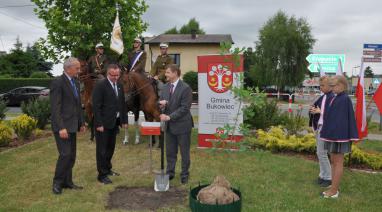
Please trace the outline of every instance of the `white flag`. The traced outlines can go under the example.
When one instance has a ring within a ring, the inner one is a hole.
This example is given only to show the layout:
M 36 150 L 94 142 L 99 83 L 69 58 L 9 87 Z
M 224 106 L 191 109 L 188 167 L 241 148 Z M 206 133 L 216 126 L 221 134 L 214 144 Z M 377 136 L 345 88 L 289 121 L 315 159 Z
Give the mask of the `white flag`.
M 338 59 L 338 65 L 336 73 L 336 75 L 343 75 L 342 64 L 341 59 Z
M 318 62 L 318 66 L 320 74 L 320 77 L 325 76 L 325 71 L 323 70 L 320 62 Z
M 120 25 L 118 11 L 117 13 L 113 28 L 111 39 L 110 49 L 116 52 L 120 55 L 122 54 L 124 50 L 124 46 L 123 44 L 121 27 Z

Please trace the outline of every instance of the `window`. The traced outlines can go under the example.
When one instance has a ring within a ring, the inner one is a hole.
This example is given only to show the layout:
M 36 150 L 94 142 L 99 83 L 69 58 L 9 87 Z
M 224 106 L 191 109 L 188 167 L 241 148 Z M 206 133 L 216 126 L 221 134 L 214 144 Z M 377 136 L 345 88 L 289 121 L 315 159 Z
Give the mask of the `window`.
M 174 63 L 178 65 L 179 67 L 180 65 L 180 54 L 169 54 L 169 56 L 173 59 Z

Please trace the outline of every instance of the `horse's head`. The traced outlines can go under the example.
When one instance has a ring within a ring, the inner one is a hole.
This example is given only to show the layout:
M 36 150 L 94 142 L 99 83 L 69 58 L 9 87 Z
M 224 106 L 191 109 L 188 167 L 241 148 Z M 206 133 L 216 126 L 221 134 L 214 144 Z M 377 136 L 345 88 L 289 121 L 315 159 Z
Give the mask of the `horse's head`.
M 127 72 L 122 72 L 120 79 L 120 81 L 123 85 L 124 92 L 125 94 L 131 92 L 131 85 L 130 87 L 131 80 L 129 76 L 129 73 Z

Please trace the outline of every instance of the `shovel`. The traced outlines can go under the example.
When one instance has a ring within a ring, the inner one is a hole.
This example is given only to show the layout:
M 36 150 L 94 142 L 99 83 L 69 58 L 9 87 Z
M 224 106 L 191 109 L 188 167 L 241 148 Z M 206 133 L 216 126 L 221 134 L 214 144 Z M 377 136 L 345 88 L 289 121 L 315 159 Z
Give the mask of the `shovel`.
M 162 124 L 163 136 L 160 136 L 159 141 L 160 139 L 161 157 L 161 169 L 160 174 L 157 174 L 155 178 L 154 189 L 156 191 L 167 191 L 169 188 L 169 175 L 164 173 L 164 141 L 166 138 L 166 133 L 165 122 L 162 122 Z

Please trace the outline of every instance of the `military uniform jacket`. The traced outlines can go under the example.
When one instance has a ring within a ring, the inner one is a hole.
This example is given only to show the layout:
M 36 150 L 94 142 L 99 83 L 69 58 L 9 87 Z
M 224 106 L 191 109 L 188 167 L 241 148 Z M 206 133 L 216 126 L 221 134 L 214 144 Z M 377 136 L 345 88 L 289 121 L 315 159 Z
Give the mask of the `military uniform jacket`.
M 100 73 L 104 75 L 106 74 L 106 69 L 109 62 L 108 57 L 104 54 L 100 55 L 94 55 L 89 58 L 88 63 L 89 69 L 91 74 L 92 73 Z
M 165 80 L 165 70 L 168 65 L 173 64 L 173 61 L 171 57 L 167 54 L 163 55 L 159 55 L 156 60 L 150 72 L 150 75 L 153 76 L 158 76 L 160 80 L 164 82 Z
M 136 52 L 134 51 L 132 51 L 128 53 L 128 60 L 127 71 L 129 71 L 133 69 L 137 72 L 142 73 L 146 72 L 145 71 L 145 67 L 147 55 L 145 51 L 144 50 L 142 54 L 139 58 L 137 62 L 136 62 L 133 67 L 133 63 L 134 61 L 136 56 Z

